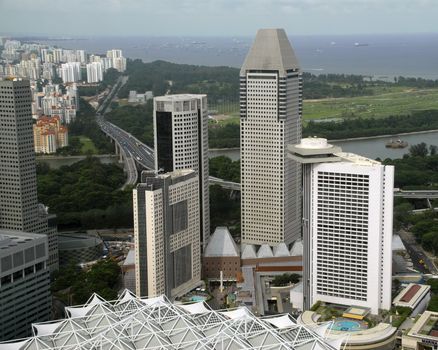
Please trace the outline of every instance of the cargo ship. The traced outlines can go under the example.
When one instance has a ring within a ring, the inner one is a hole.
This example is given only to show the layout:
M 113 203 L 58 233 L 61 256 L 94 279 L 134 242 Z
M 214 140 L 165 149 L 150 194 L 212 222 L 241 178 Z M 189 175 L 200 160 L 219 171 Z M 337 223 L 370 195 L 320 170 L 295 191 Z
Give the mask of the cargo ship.
M 386 148 L 404 148 L 408 146 L 408 142 L 404 141 L 400 139 L 396 139 L 396 140 L 391 139 L 390 141 L 385 144 Z

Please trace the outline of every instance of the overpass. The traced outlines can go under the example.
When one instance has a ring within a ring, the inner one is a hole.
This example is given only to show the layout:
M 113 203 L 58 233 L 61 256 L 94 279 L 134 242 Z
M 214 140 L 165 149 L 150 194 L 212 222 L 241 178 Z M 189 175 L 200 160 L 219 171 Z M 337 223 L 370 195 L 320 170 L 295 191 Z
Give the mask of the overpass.
M 394 189 L 394 196 L 396 197 L 400 197 L 410 199 L 438 199 L 438 190 L 406 190 Z

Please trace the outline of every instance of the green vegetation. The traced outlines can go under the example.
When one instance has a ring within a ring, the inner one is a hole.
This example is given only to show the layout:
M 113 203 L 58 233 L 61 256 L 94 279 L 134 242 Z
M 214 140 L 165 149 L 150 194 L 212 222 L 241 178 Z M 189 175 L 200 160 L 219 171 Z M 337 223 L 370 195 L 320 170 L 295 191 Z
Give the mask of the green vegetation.
M 290 284 L 295 284 L 299 282 L 301 276 L 295 273 L 291 274 L 286 273 L 284 274 L 275 276 L 273 280 L 272 281 L 273 286 L 277 287 L 286 286 Z
M 98 262 L 92 266 L 90 270 L 86 271 L 77 266 L 72 265 L 62 268 L 54 273 L 51 288 L 53 294 L 62 300 L 68 305 L 73 305 L 84 304 L 90 298 L 93 293 L 97 293 L 106 300 L 113 300 L 117 298 L 117 293 L 120 282 L 121 270 L 116 260 L 106 259 Z
M 303 136 L 313 136 L 315 135 L 329 139 L 337 139 L 363 137 L 391 134 L 396 134 L 408 132 L 438 129 L 438 109 L 434 110 L 429 110 L 414 112 L 408 115 L 392 116 L 383 119 L 371 118 L 363 118 L 347 119 L 340 122 L 331 121 L 323 122 L 319 122 L 309 121 L 303 128 Z
M 354 118 L 385 118 L 391 115 L 404 115 L 423 110 L 438 108 L 438 88 L 421 90 L 415 89 L 401 89 L 396 86 L 390 86 L 383 91 L 376 92 L 372 95 L 368 96 L 336 98 L 326 98 L 318 100 L 305 100 L 303 104 L 303 114 L 305 120 L 333 118 L 341 118 L 345 119 Z M 306 89 L 306 84 L 303 88 Z
M 153 123 L 153 105 L 151 100 L 145 105 L 129 105 L 114 109 L 105 116 L 107 120 L 119 126 L 130 133 L 143 142 L 152 147 L 154 146 Z
M 427 282 L 427 284 L 431 286 L 431 290 L 432 296 L 427 308 L 429 311 L 433 311 L 438 312 L 438 279 L 429 279 Z
M 430 155 L 426 144 L 420 144 L 411 146 L 409 155 L 405 155 L 402 159 L 386 159 L 384 162 L 385 165 L 394 165 L 396 170 L 395 173 L 395 182 L 394 186 L 397 188 L 410 189 L 438 189 L 438 155 L 433 151 Z
M 217 226 L 228 226 L 231 234 L 235 239 L 240 239 L 240 198 L 231 196 L 232 191 L 224 189 L 217 185 L 210 186 L 210 224 L 211 232 L 213 232 Z
M 227 100 L 237 101 L 239 85 L 239 71 L 237 68 L 225 67 L 213 67 L 178 64 L 162 61 L 157 61 L 149 63 L 144 63 L 138 60 L 128 60 L 126 74 L 130 77 L 127 83 L 119 93 L 119 97 L 127 98 L 130 90 L 135 90 L 139 92 L 152 91 L 155 96 L 163 95 L 167 92 L 174 93 L 198 93 L 207 94 L 211 105 Z
M 47 164 L 38 163 L 37 168 L 39 200 L 49 206 L 52 212 L 56 213 L 58 217 L 58 224 L 60 228 L 95 228 L 132 227 L 132 197 L 131 190 L 119 190 L 125 180 L 124 171 L 115 164 L 102 164 L 98 159 L 90 157 L 70 166 L 63 166 L 58 169 L 50 169 Z
M 236 161 L 233 161 L 229 158 L 225 156 L 221 156 L 217 157 L 209 159 L 209 175 L 222 179 L 235 182 L 240 182 L 240 160 Z
M 80 99 L 80 109 L 74 121 L 68 125 L 70 138 L 77 136 L 83 145 L 80 149 L 81 154 L 92 152 L 103 154 L 110 153 L 113 151 L 113 146 L 110 141 L 101 131 L 95 119 L 95 111 L 89 103 L 82 99 Z M 77 152 L 77 144 L 72 147 L 72 152 Z M 67 151 L 63 151 L 65 155 L 69 150 L 67 147 Z M 94 143 L 94 146 L 90 145 Z
M 409 317 L 412 312 L 412 309 L 407 307 L 402 307 L 398 306 L 396 307 L 392 307 L 391 312 L 393 316 L 392 326 L 399 328 L 403 322 Z
M 322 302 L 319 299 L 310 309 L 311 311 L 316 312 L 319 308 L 320 307 Z

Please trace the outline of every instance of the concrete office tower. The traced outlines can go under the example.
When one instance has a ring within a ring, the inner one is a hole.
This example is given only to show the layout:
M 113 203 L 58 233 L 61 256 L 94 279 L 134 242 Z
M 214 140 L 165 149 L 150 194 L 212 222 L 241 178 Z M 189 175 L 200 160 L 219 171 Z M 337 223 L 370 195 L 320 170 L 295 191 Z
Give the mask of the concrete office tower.
M 169 172 L 180 169 L 191 169 L 197 172 L 199 176 L 200 190 L 199 194 L 201 206 L 201 242 L 205 245 L 210 234 L 209 194 L 208 139 L 208 118 L 207 99 L 206 95 L 195 95 L 184 94 L 180 95 L 170 95 L 154 98 L 154 135 L 155 157 L 155 167 L 158 171 Z
M 303 211 L 304 271 L 304 308 L 308 309 L 319 300 L 328 303 L 369 307 L 373 314 L 377 314 L 379 309 L 389 310 L 391 306 L 392 239 L 393 195 L 394 167 L 383 165 L 376 161 L 353 154 L 341 152 L 340 148 L 328 144 L 326 139 L 308 138 L 301 140 L 301 144 L 288 146 L 288 157 L 303 164 Z
M 0 135 L 0 229 L 5 229 L 47 234 L 49 247 L 49 266 L 55 270 L 58 265 L 57 231 L 56 227 L 44 206 L 38 203 L 37 194 L 36 165 L 35 160 L 31 106 L 31 94 L 29 81 L 13 79 L 15 80 L 0 80 L 0 122 L 1 126 Z
M 241 217 L 242 243 L 276 245 L 283 242 L 289 244 L 301 237 L 300 187 L 301 180 L 300 165 L 286 157 L 286 145 L 299 142 L 301 135 L 301 83 L 298 63 L 284 30 L 280 29 L 260 29 L 251 49 L 245 60 L 240 72 L 241 157 Z
M 41 235 L 0 229 L 0 340 L 6 340 L 31 336 L 31 323 L 40 322 L 50 320 L 51 312 L 50 273 L 47 265 L 48 253 L 47 236 Z
M 199 187 L 198 175 L 192 170 L 175 170 L 177 171 L 161 175 L 156 175 L 152 172 L 143 172 L 141 182 L 133 191 L 134 219 L 136 291 L 137 295 L 152 296 L 164 294 L 172 299 L 185 294 L 199 285 L 201 278 Z

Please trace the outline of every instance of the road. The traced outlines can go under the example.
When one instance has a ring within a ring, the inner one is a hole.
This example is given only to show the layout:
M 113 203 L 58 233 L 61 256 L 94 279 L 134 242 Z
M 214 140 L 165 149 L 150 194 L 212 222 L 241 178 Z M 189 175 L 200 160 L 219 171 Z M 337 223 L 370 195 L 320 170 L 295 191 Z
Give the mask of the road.
M 406 190 L 399 190 L 395 189 L 394 191 L 394 195 L 395 197 L 399 197 L 415 199 L 437 199 L 438 197 L 438 190 L 410 190 L 412 191 Z
M 400 230 L 399 234 L 408 252 L 411 257 L 415 270 L 416 269 L 422 273 L 431 273 L 435 275 L 438 274 L 438 271 L 432 261 L 423 249 L 415 240 L 413 234 L 404 230 Z M 420 260 L 424 260 L 424 265 L 420 264 Z

